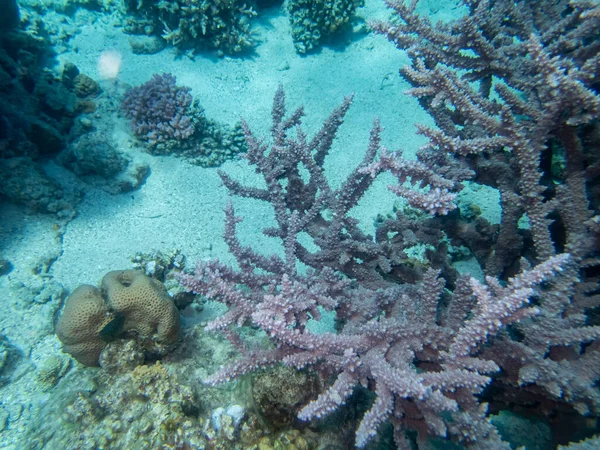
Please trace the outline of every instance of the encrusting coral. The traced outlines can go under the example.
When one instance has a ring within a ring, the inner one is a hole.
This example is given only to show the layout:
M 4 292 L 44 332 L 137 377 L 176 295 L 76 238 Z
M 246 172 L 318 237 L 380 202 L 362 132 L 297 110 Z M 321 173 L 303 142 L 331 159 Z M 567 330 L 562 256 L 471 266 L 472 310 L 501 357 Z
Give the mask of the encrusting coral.
M 56 333 L 63 345 L 63 350 L 71 355 L 82 364 L 90 366 L 97 366 L 99 357 L 108 342 L 118 337 L 133 334 L 138 341 L 143 341 L 145 349 L 153 353 L 162 354 L 180 338 L 180 319 L 178 311 L 162 283 L 134 270 L 111 271 L 103 277 L 100 290 L 90 285 L 83 285 L 74 290 L 67 300 L 56 327 Z

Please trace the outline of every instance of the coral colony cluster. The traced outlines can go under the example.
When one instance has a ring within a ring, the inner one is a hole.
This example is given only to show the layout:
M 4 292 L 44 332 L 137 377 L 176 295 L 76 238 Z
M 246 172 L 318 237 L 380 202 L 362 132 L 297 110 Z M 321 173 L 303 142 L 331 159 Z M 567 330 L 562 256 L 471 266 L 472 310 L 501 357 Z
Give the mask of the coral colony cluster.
M 191 113 L 193 99 L 190 93 L 190 88 L 176 85 L 176 77 L 169 73 L 165 73 L 160 75 L 156 74 L 147 82 L 139 86 L 129 89 L 126 93 L 122 103 L 122 109 L 125 115 L 131 122 L 131 128 L 136 137 L 146 142 L 152 147 L 159 143 L 173 140 L 180 142 L 194 135 L 195 129 Z
M 282 241 L 283 254 L 264 254 L 242 244 L 235 233 L 241 218 L 227 205 L 224 238 L 238 265 L 235 269 L 215 260 L 199 262 L 195 273 L 180 276 L 186 289 L 228 305 L 228 313 L 209 323 L 207 329 L 222 331 L 243 355 L 206 380 L 212 385 L 236 379 L 247 373 L 278 364 L 318 372 L 329 385 L 297 415 L 305 421 L 326 417 L 351 401 L 359 385 L 372 393 L 373 402 L 356 429 L 355 446 L 365 448 L 386 422 L 392 423 L 396 445 L 405 450 L 439 436 L 473 449 L 509 448 L 486 417 L 488 407 L 517 409 L 533 405 L 550 420 L 565 415 L 598 416 L 600 397 L 596 384 L 600 376 L 600 328 L 597 324 L 599 259 L 598 166 L 600 98 L 598 94 L 600 6 L 592 1 L 521 2 L 464 0 L 469 13 L 457 21 L 434 25 L 416 12 L 417 2 L 390 1 L 394 19 L 370 25 L 410 55 L 411 63 L 400 72 L 414 86 L 409 91 L 435 120 L 435 127 L 418 127 L 428 141 L 415 162 L 380 147 L 380 124 L 375 120 L 363 160 L 337 190 L 325 177 L 324 162 L 352 100 L 348 97 L 329 117 L 312 139 L 301 128 L 302 107 L 288 115 L 283 88 L 278 89 L 273 106 L 270 144 L 258 139 L 244 122 L 248 161 L 264 179 L 264 188 L 244 185 L 220 171 L 222 181 L 232 195 L 269 202 L 275 213 L 275 226 L 263 230 L 265 235 Z M 382 173 L 392 174 L 398 182 L 389 188 L 408 202 L 408 207 L 379 222 L 375 237 L 364 234 L 349 213 L 376 179 Z M 503 215 L 498 226 L 456 207 L 456 196 L 468 179 L 499 190 Z M 485 283 L 457 273 L 450 263 L 450 247 L 468 247 L 486 274 Z M 249 348 L 239 331 L 247 323 L 266 332 L 273 345 L 263 349 Z M 315 333 L 306 325 L 326 312 L 335 316 L 335 331 Z M 407 251 L 419 244 L 426 244 L 425 264 L 416 264 Z

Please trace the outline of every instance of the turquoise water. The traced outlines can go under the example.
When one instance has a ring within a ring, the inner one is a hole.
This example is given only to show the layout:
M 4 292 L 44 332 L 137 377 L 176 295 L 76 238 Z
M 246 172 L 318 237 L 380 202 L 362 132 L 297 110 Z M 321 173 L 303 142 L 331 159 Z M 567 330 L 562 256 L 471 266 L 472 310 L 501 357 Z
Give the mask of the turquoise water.
M 598 280 L 598 155 L 600 8 L 597 2 L 432 1 L 386 3 L 379 0 L 253 1 L 0 0 L 0 176 L 0 449 L 509 449 L 598 448 L 599 365 Z

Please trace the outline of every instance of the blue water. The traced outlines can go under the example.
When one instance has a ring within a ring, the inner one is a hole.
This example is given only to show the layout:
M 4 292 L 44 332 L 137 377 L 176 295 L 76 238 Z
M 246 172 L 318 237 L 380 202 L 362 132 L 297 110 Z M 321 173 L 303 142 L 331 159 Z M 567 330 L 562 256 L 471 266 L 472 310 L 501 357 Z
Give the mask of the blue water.
M 516 449 L 599 448 L 600 367 L 598 190 L 600 5 L 594 1 L 400 1 L 389 5 L 380 0 L 264 1 L 0 0 L 0 299 L 0 449 Z

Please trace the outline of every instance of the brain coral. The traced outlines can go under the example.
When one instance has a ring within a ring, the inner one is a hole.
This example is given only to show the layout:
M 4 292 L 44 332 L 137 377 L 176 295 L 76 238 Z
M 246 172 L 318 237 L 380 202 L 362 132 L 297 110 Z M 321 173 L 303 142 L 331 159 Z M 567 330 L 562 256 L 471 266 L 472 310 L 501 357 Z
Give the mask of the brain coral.
M 124 318 L 123 331 L 135 331 L 143 337 L 154 337 L 157 342 L 167 344 L 177 341 L 180 333 L 180 319 L 178 310 L 162 283 L 135 270 L 124 270 L 122 271 L 113 271 L 106 274 L 102 280 L 101 286 L 102 292 L 111 310 L 122 314 Z
M 107 342 L 117 337 L 132 335 L 137 339 L 144 342 L 146 347 L 153 347 L 149 343 L 159 346 L 151 349 L 155 352 L 164 350 L 163 346 L 174 344 L 180 336 L 180 317 L 177 309 L 162 283 L 134 270 L 108 272 L 102 280 L 101 290 L 89 285 L 83 285 L 74 290 L 67 300 L 56 327 L 56 333 L 63 345 L 63 349 L 83 364 L 91 366 L 98 365 L 98 359 Z
M 110 313 L 99 289 L 90 285 L 81 285 L 73 291 L 67 300 L 56 327 L 56 333 L 63 344 L 64 351 L 71 354 L 75 359 L 85 365 L 97 365 L 98 358 L 106 343 L 101 337 L 101 331 L 114 319 L 114 315 Z

